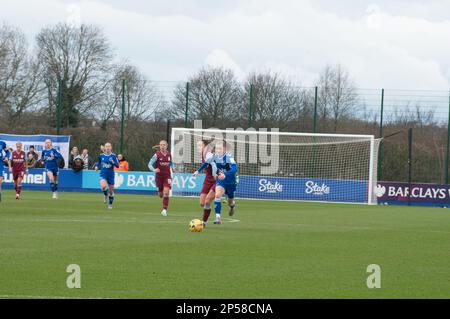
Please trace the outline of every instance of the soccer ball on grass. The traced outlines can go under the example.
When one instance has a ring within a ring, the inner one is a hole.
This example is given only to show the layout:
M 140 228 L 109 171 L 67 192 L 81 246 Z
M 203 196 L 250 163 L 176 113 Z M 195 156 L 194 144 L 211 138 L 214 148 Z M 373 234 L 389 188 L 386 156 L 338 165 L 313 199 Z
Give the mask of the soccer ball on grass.
M 199 219 L 193 219 L 189 224 L 189 230 L 192 232 L 200 232 L 202 231 L 204 227 L 203 222 Z

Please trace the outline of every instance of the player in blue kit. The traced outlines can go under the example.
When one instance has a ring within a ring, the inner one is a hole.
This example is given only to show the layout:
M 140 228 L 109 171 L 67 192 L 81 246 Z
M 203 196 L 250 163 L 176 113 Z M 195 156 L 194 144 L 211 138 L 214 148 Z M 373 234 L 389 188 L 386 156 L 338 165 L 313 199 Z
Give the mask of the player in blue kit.
M 102 191 L 104 195 L 104 202 L 105 204 L 109 198 L 108 205 L 108 209 L 112 209 L 113 205 L 114 197 L 114 192 L 115 176 L 114 167 L 119 168 L 119 163 L 116 155 L 112 151 L 112 147 L 111 143 L 106 143 L 104 146 L 104 152 L 98 156 L 98 161 L 95 165 L 95 170 L 100 170 L 100 184 Z
M 53 147 L 52 142 L 49 138 L 45 142 L 45 147 L 42 152 L 40 161 L 44 163 L 48 178 L 49 178 L 51 191 L 52 191 L 52 198 L 57 200 L 58 196 L 58 171 L 59 173 L 58 159 L 63 157 L 57 149 Z
M 10 152 L 6 145 L 7 144 L 3 141 L 0 141 L 0 203 L 2 199 L 1 195 L 1 188 L 3 180 L 4 164 L 6 160 L 10 169 L 11 168 L 11 164 L 9 159 L 10 157 Z
M 221 224 L 221 199 L 224 194 L 227 195 L 228 200 L 228 204 L 230 208 L 229 215 L 233 216 L 235 212 L 235 208 L 236 204 L 234 199 L 237 183 L 236 175 L 238 171 L 238 167 L 234 159 L 230 154 L 226 152 L 226 145 L 224 141 L 220 141 L 215 143 L 213 156 L 209 157 L 194 173 L 195 176 L 209 164 L 211 164 L 214 176 L 217 176 L 215 196 L 214 200 L 216 217 L 214 224 Z

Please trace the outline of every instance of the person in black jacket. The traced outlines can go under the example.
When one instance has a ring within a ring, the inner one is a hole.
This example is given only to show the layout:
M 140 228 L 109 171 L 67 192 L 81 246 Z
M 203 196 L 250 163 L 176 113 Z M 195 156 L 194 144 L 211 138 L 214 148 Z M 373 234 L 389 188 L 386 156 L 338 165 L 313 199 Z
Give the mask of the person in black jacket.
M 80 155 L 79 152 L 78 147 L 74 146 L 71 151 L 69 155 L 68 169 L 69 168 L 73 168 L 73 162 L 75 158 L 75 157 Z
M 80 172 L 84 167 L 84 162 L 82 158 L 78 154 L 73 160 L 72 168 L 74 172 Z

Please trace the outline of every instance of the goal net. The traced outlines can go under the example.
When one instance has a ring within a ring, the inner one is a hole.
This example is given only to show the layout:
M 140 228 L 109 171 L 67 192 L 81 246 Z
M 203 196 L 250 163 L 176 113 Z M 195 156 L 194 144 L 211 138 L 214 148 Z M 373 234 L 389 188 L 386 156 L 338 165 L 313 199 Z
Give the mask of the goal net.
M 376 183 L 379 140 L 370 135 L 293 133 L 263 130 L 232 130 L 173 128 L 171 138 L 172 155 L 176 173 L 185 176 L 183 185 L 173 191 L 173 195 L 192 196 L 199 195 L 204 178 L 202 174 L 194 178 L 191 173 L 201 165 L 202 157 L 198 150 L 197 144 L 203 140 L 207 142 L 210 151 L 214 153 L 214 144 L 218 141 L 226 141 L 226 149 L 236 160 L 239 170 L 236 197 L 253 199 L 318 201 L 377 204 L 374 189 Z

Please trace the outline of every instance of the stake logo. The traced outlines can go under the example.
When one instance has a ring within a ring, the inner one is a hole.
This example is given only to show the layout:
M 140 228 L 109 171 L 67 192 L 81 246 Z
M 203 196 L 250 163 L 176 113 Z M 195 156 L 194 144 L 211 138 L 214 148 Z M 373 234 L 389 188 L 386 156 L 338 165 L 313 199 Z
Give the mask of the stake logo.
M 283 185 L 281 184 L 277 181 L 274 183 L 266 179 L 260 179 L 259 182 L 259 186 L 260 184 L 259 190 L 260 192 L 275 193 L 281 193 L 283 190 Z
M 306 194 L 319 195 L 326 195 L 330 193 L 330 187 L 324 183 L 321 185 L 313 181 L 307 181 L 305 185 L 306 187 L 305 192 Z

